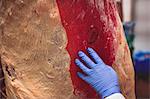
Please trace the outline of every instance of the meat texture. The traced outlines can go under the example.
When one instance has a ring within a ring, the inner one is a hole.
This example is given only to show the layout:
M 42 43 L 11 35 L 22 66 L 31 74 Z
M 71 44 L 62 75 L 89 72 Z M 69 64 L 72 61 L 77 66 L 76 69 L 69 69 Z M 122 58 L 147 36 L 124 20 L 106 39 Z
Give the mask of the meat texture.
M 119 80 L 121 87 L 122 92 L 124 96 L 128 99 L 135 99 L 134 90 L 134 73 L 129 50 L 125 38 L 123 31 L 122 25 L 118 14 L 116 8 L 114 0 L 0 0 L 0 51 L 1 61 L 5 79 L 6 90 L 7 98 L 10 99 L 96 99 L 100 97 L 96 93 L 90 86 L 83 81 L 77 77 L 76 72 L 81 70 L 75 66 L 74 59 L 77 58 L 77 52 L 82 49 L 84 52 L 87 47 L 91 47 L 95 49 L 104 61 L 107 64 L 111 66 L 115 69 L 119 76 Z
M 115 69 L 118 74 L 122 92 L 124 96 L 128 99 L 133 99 L 135 98 L 134 93 L 134 73 L 132 64 L 130 54 L 127 43 L 126 42 L 121 22 L 118 14 L 115 2 L 115 0 L 77 0 L 79 1 L 71 0 L 57 0 L 58 6 L 60 12 L 62 23 L 66 31 L 68 39 L 68 42 L 67 49 L 71 57 L 71 65 L 70 70 L 73 86 L 74 84 L 74 91 L 76 95 L 83 96 L 83 99 L 87 98 L 91 99 L 95 98 L 99 99 L 99 97 L 93 89 L 87 84 L 79 78 L 77 77 L 76 73 L 81 70 L 75 66 L 74 61 L 76 57 L 77 59 L 77 55 L 76 55 L 79 50 L 84 50 L 82 51 L 86 52 L 87 47 L 91 47 L 95 49 L 106 64 L 111 66 Z
M 6 91 L 8 99 L 70 99 L 74 97 L 73 93 L 73 88 L 71 82 L 69 71 L 70 58 L 68 53 L 65 48 L 66 48 L 67 41 L 66 34 L 63 27 L 62 27 L 56 3 L 54 0 L 3 0 L 2 5 L 0 11 L 0 26 L 1 30 L 0 34 L 2 39 L 1 58 L 3 69 L 5 75 Z

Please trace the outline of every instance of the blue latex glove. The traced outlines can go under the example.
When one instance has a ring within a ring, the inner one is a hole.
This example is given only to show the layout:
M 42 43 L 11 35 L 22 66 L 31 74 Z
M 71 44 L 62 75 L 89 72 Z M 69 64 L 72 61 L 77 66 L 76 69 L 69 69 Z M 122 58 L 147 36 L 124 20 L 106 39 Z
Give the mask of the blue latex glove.
M 82 70 L 85 74 L 79 72 L 77 73 L 79 77 L 89 84 L 96 90 L 98 94 L 100 94 L 103 98 L 111 95 L 115 93 L 120 93 L 120 90 L 118 81 L 118 77 L 115 71 L 109 66 L 104 63 L 98 55 L 92 48 L 88 48 L 87 50 L 91 58 L 91 59 L 84 53 L 81 51 L 80 50 L 78 54 L 81 59 L 85 63 L 83 63 L 78 59 L 75 60 L 76 65 Z M 93 61 L 91 60 L 92 58 L 93 60 Z

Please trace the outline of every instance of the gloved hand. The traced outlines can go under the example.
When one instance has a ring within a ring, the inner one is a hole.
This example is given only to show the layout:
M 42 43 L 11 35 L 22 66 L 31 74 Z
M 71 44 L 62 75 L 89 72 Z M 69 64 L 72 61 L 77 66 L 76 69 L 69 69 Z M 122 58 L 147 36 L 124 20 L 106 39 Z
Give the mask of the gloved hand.
M 103 98 L 111 95 L 112 94 L 116 93 L 120 93 L 119 83 L 118 81 L 118 77 L 115 71 L 109 66 L 104 63 L 98 55 L 92 48 L 88 48 L 87 50 L 91 58 L 91 59 L 84 53 L 81 51 L 80 50 L 78 54 L 81 59 L 82 59 L 84 63 L 83 63 L 78 59 L 75 60 L 76 65 L 84 72 L 84 74 L 79 72 L 77 73 L 79 77 L 89 84 L 96 90 L 98 94 L 100 94 Z M 93 60 L 93 61 L 91 60 L 92 58 Z

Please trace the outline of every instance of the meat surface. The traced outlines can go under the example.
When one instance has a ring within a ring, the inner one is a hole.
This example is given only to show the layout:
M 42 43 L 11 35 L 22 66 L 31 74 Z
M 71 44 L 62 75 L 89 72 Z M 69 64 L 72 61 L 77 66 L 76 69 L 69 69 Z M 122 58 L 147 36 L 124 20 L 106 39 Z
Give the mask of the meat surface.
M 81 95 L 85 98 L 95 98 L 99 99 L 99 97 L 93 89 L 87 84 L 79 78 L 78 78 L 76 74 L 79 70 L 80 71 L 78 67 L 75 66 L 74 61 L 76 57 L 77 59 L 77 52 L 80 50 L 84 50 L 82 51 L 86 52 L 87 47 L 91 47 L 95 49 L 106 64 L 112 66 L 117 72 L 119 76 L 121 87 L 123 93 L 126 97 L 128 99 L 134 99 L 134 73 L 129 51 L 127 43 L 126 43 L 124 34 L 118 13 L 116 7 L 115 1 L 113 0 L 80 0 L 75 2 L 74 0 L 57 0 L 58 5 L 61 17 L 62 23 L 66 31 L 68 39 L 68 42 L 67 49 L 71 57 L 71 64 L 70 71 L 75 94 L 81 96 Z
M 84 52 L 87 47 L 91 47 L 95 49 L 99 54 L 106 64 L 110 65 L 115 69 L 118 74 L 122 92 L 124 96 L 128 99 L 135 99 L 134 90 L 134 73 L 132 63 L 130 58 L 130 54 L 125 38 L 119 16 L 117 12 L 114 0 L 14 0 L 1 0 L 0 5 L 0 53 L 2 66 L 5 78 L 6 92 L 8 99 L 92 99 L 96 99 L 100 97 L 96 93 L 92 88 L 83 81 L 77 77 L 76 72 L 81 70 L 74 65 L 74 59 L 77 58 L 77 52 L 82 49 Z
M 69 69 L 70 59 L 69 55 L 65 48 L 66 48 L 67 40 L 66 34 L 61 24 L 59 13 L 57 7 L 56 2 L 52 0 L 3 0 L 2 5 L 0 11 L 0 25 L 1 23 L 0 30 L 1 30 L 0 34 L 2 39 L 1 46 L 2 46 L 1 51 L 1 60 L 4 73 L 5 77 L 6 90 L 7 98 L 10 99 L 70 99 L 74 97 L 73 93 L 73 89 L 70 77 Z

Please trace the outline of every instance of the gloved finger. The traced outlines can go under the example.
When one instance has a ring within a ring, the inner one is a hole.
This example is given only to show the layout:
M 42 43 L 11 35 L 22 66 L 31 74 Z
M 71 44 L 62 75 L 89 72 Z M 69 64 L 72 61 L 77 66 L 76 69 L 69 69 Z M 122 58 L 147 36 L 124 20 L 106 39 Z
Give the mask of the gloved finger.
M 88 74 L 90 70 L 90 69 L 85 66 L 79 59 L 76 59 L 75 62 L 78 67 L 85 73 Z
M 77 74 L 82 80 L 86 81 L 86 76 L 83 74 L 79 72 L 77 72 Z
M 95 64 L 86 54 L 81 51 L 80 50 L 78 54 L 81 59 L 87 64 L 89 68 L 93 68 L 91 67 L 95 66 Z
M 94 60 L 97 64 L 98 63 L 103 64 L 104 62 L 103 61 L 99 56 L 92 48 L 88 48 L 87 50 L 90 55 Z

